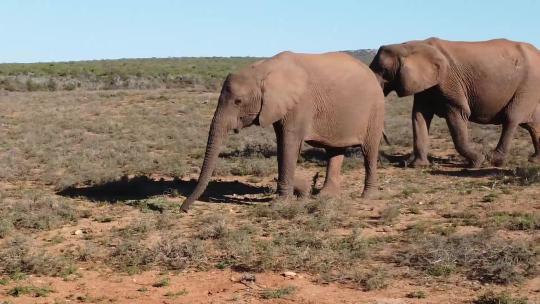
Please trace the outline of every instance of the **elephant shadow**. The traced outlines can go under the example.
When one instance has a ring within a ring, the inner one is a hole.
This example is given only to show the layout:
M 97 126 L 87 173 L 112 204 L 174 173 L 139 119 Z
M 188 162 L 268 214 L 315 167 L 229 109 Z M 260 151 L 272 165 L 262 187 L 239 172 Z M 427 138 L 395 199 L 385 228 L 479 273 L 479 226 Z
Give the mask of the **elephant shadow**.
M 429 173 L 433 175 L 441 175 L 455 177 L 467 177 L 482 178 L 486 177 L 505 176 L 509 176 L 513 175 L 513 171 L 508 169 L 494 168 L 481 168 L 479 169 L 464 169 L 457 171 L 432 170 Z
M 379 160 L 380 158 L 381 163 L 387 163 L 392 165 L 396 167 L 410 167 L 410 165 L 413 160 L 413 153 L 395 154 L 390 154 L 381 150 Z M 463 168 L 466 164 L 455 157 L 451 156 L 446 158 L 429 155 L 428 158 L 431 164 L 436 164 L 444 167 L 457 168 Z
M 188 196 L 194 189 L 197 183 L 194 179 L 187 181 L 178 179 L 168 180 L 161 179 L 157 180 L 149 178 L 145 176 L 138 176 L 130 178 L 125 176 L 117 180 L 96 185 L 79 187 L 69 187 L 56 193 L 65 197 L 82 197 L 91 201 L 97 202 L 116 203 L 132 200 L 140 200 L 159 195 L 177 195 Z M 204 194 L 199 199 L 200 201 L 211 202 L 219 202 L 235 204 L 248 204 L 260 202 L 268 202 L 272 200 L 270 193 L 274 190 L 268 186 L 256 186 L 236 181 L 222 181 L 218 180 L 210 182 Z
M 384 151 L 380 151 L 379 154 L 379 161 L 383 164 L 390 164 L 397 167 L 407 167 L 408 164 L 411 158 L 411 154 L 410 153 L 402 154 L 391 154 L 387 153 Z

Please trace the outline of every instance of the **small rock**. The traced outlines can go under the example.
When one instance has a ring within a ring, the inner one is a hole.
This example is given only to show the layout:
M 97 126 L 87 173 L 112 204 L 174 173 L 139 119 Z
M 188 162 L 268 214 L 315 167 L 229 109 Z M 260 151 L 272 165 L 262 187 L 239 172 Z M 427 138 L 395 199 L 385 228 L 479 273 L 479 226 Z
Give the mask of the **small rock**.
M 84 232 L 80 229 L 76 230 L 73 232 L 73 236 L 74 235 L 80 236 L 83 235 Z
M 243 274 L 240 280 L 240 281 L 245 282 L 255 282 L 256 280 L 256 278 L 254 274 L 246 273 L 244 274 Z
M 240 279 L 233 276 L 231 276 L 230 279 L 230 281 L 235 282 L 240 282 L 241 280 Z
M 294 272 L 290 271 L 286 271 L 282 273 L 282 275 L 289 278 L 292 278 L 298 275 Z

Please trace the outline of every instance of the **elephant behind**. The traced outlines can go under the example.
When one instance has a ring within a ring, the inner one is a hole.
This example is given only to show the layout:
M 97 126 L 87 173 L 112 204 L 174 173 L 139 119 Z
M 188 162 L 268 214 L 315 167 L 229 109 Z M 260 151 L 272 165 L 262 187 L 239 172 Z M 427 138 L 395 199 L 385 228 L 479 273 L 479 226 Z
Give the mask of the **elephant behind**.
M 328 158 L 327 173 L 321 193 L 327 195 L 335 195 L 339 190 L 341 165 L 343 161 L 345 148 L 353 146 L 361 146 L 365 160 L 365 182 L 363 197 L 370 197 L 376 190 L 376 170 L 379 144 L 382 136 L 384 116 L 384 97 L 375 75 L 363 63 L 344 53 L 302 54 L 283 52 L 271 58 L 259 61 L 235 73 L 228 75 L 223 85 L 216 110 L 210 128 L 205 156 L 197 185 L 192 194 L 182 203 L 182 210 L 187 211 L 192 203 L 202 195 L 214 170 L 220 147 L 228 132 L 253 125 L 273 126 L 277 140 L 278 176 L 278 194 L 283 197 L 292 195 L 295 182 L 295 169 L 300 150 L 303 142 L 326 149 Z
M 479 42 L 457 42 L 431 38 L 426 40 L 383 46 L 378 51 L 370 67 L 377 75 L 385 94 L 396 91 L 399 96 L 414 95 L 412 118 L 414 141 L 414 165 L 422 166 L 430 164 L 427 157 L 429 143 L 428 132 L 434 114 L 446 119 L 456 150 L 467 159 L 471 167 L 479 167 L 485 159 L 483 155 L 473 150 L 468 135 L 467 126 L 469 121 L 482 124 L 502 124 L 502 134 L 495 150 L 490 157 L 492 164 L 496 166 L 503 165 L 517 127 L 521 126 L 529 132 L 534 148 L 534 153 L 529 160 L 540 163 L 540 53 L 533 45 L 501 39 Z

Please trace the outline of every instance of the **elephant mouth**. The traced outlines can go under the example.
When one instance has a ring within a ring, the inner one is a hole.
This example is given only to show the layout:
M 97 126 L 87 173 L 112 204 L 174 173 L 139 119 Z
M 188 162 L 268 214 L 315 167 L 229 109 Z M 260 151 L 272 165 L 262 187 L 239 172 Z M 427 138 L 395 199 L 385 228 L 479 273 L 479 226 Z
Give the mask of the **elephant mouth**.
M 394 89 L 387 87 L 389 86 L 384 86 L 383 89 L 384 95 L 386 96 L 390 94 L 393 90 Z
M 398 96 L 399 97 L 403 97 L 408 96 L 407 92 L 406 91 L 403 87 L 398 85 L 394 89 L 396 93 Z
M 247 127 L 256 124 L 254 125 L 258 125 L 258 113 L 250 113 L 250 114 L 243 116 L 239 118 L 239 128 Z

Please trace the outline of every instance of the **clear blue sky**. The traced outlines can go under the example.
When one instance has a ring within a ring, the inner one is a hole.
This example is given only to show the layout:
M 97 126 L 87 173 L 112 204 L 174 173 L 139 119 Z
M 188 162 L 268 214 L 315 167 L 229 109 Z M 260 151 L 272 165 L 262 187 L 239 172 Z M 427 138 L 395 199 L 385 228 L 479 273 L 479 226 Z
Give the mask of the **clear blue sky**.
M 530 42 L 540 47 L 540 1 L 531 0 L 423 1 L 413 0 L 393 1 L 375 0 L 369 1 L 335 0 L 331 1 L 305 0 L 193 0 L 189 1 L 151 0 L 144 1 L 104 0 L 81 1 L 77 0 L 0 0 L 0 62 L 25 62 L 117 58 L 185 56 L 268 56 L 283 50 L 310 52 L 378 47 L 378 45 L 433 36 L 454 40 L 481 40 L 501 37 Z

